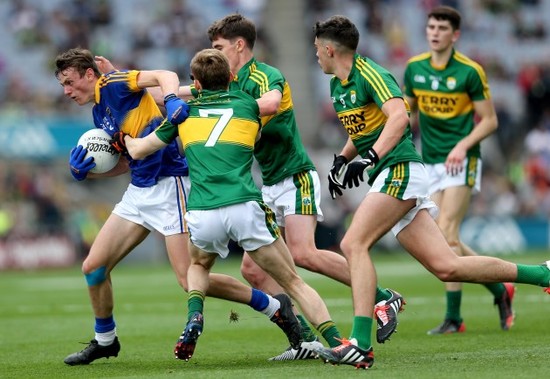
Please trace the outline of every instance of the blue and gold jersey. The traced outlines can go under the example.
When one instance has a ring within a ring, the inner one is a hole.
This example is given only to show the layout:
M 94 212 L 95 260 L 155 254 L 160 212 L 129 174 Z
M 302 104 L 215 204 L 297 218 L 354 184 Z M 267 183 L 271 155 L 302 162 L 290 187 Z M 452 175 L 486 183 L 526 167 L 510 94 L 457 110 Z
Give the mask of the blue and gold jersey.
M 251 169 L 253 161 L 255 142 L 260 129 L 259 118 L 259 107 L 252 97 L 241 91 L 209 91 L 203 90 L 198 97 L 188 102 L 190 109 L 189 116 L 182 124 L 175 126 L 168 122 L 163 123 L 156 131 L 157 136 L 165 143 L 175 140 L 179 133 L 189 164 L 189 176 L 192 183 L 187 205 L 188 210 L 206 210 L 251 201 L 262 201 L 262 196 L 253 179 Z
M 111 136 L 119 130 L 133 137 L 144 137 L 156 129 L 161 123 L 164 117 L 150 94 L 137 86 L 137 78 L 140 71 L 115 71 L 100 77 L 95 87 L 95 104 L 93 108 L 93 117 L 95 126 L 104 130 Z M 159 178 L 169 176 L 186 176 L 188 172 L 187 163 L 184 157 L 179 153 L 177 143 L 174 141 L 164 148 L 142 160 L 132 160 L 129 156 L 132 184 L 141 187 L 149 187 L 156 184 Z
M 374 144 L 379 137 L 386 123 L 387 119 L 381 108 L 386 101 L 396 97 L 403 98 L 402 93 L 395 79 L 391 73 L 368 58 L 355 54 L 354 63 L 347 79 L 342 81 L 335 77 L 331 79 L 330 86 L 333 106 L 340 121 L 357 149 L 359 155 L 365 157 L 367 152 Z M 410 126 L 407 126 L 399 143 L 387 154 L 381 160 L 369 173 L 369 185 L 373 182 L 379 172 L 385 168 L 401 162 L 415 161 L 422 162 L 413 142 Z M 407 109 L 409 105 L 405 102 Z

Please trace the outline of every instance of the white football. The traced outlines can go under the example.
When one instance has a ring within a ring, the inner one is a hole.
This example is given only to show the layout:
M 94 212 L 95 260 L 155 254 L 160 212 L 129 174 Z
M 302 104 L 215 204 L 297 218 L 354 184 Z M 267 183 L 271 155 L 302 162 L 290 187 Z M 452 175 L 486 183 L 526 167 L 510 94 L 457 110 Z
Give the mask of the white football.
M 103 129 L 95 128 L 84 132 L 79 139 L 77 145 L 81 145 L 88 150 L 85 159 L 91 156 L 94 157 L 94 161 L 97 165 L 89 172 L 101 174 L 110 171 L 118 162 L 120 155 L 109 143 L 111 137 Z

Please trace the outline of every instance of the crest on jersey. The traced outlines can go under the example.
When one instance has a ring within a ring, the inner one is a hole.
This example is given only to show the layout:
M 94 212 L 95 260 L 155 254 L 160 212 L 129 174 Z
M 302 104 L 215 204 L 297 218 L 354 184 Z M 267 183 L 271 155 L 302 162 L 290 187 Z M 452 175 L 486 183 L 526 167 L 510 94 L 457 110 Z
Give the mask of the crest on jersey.
M 446 82 L 447 88 L 452 90 L 456 88 L 456 84 L 457 84 L 456 78 L 452 77 L 448 77 Z
M 310 206 L 312 204 L 311 197 L 309 196 L 306 196 L 302 197 L 302 204 L 305 206 Z
M 403 180 L 394 178 L 392 179 L 391 180 L 391 186 L 393 187 L 397 187 L 397 188 L 401 187 L 402 183 L 402 181 Z
M 437 79 L 433 79 L 431 83 L 431 89 L 433 90 L 437 90 L 439 86 L 439 81 Z
M 353 105 L 354 103 L 355 105 L 356 99 L 356 91 L 352 90 L 351 92 L 350 90 L 350 99 Z

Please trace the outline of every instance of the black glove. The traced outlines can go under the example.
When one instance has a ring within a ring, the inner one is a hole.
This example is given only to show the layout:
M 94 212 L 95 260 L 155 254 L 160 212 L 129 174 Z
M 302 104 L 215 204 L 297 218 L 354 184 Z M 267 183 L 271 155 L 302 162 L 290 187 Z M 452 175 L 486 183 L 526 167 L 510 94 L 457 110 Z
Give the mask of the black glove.
M 335 195 L 342 196 L 342 189 L 345 189 L 344 185 L 340 182 L 339 178 L 342 174 L 346 167 L 347 162 L 348 162 L 347 158 L 341 155 L 338 156 L 334 155 L 334 159 L 333 164 L 329 172 L 328 178 L 329 182 L 329 192 L 333 200 L 337 196 Z
M 367 157 L 353 162 L 347 165 L 347 169 L 343 180 L 343 184 L 345 188 L 359 187 L 359 182 L 364 180 L 364 174 L 365 170 L 374 167 L 375 164 L 379 162 L 379 158 L 377 154 L 374 149 L 370 148 L 367 152 Z
M 113 134 L 113 139 L 109 140 L 109 144 L 119 153 L 127 155 L 129 153 L 128 152 L 124 138 L 124 137 L 128 134 L 121 131 L 118 131 Z

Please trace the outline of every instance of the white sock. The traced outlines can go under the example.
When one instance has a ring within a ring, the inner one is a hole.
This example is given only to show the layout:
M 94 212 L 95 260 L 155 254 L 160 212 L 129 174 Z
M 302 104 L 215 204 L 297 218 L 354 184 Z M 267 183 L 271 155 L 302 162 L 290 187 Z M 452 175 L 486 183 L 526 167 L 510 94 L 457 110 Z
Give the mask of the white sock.
M 116 336 L 116 328 L 108 332 L 102 333 L 95 333 L 95 338 L 100 346 L 107 346 L 112 344 L 113 343 Z
M 280 308 L 280 302 L 276 299 L 271 296 L 272 295 L 267 294 L 267 295 L 269 299 L 269 303 L 267 307 L 260 311 L 271 319 L 279 308 Z

